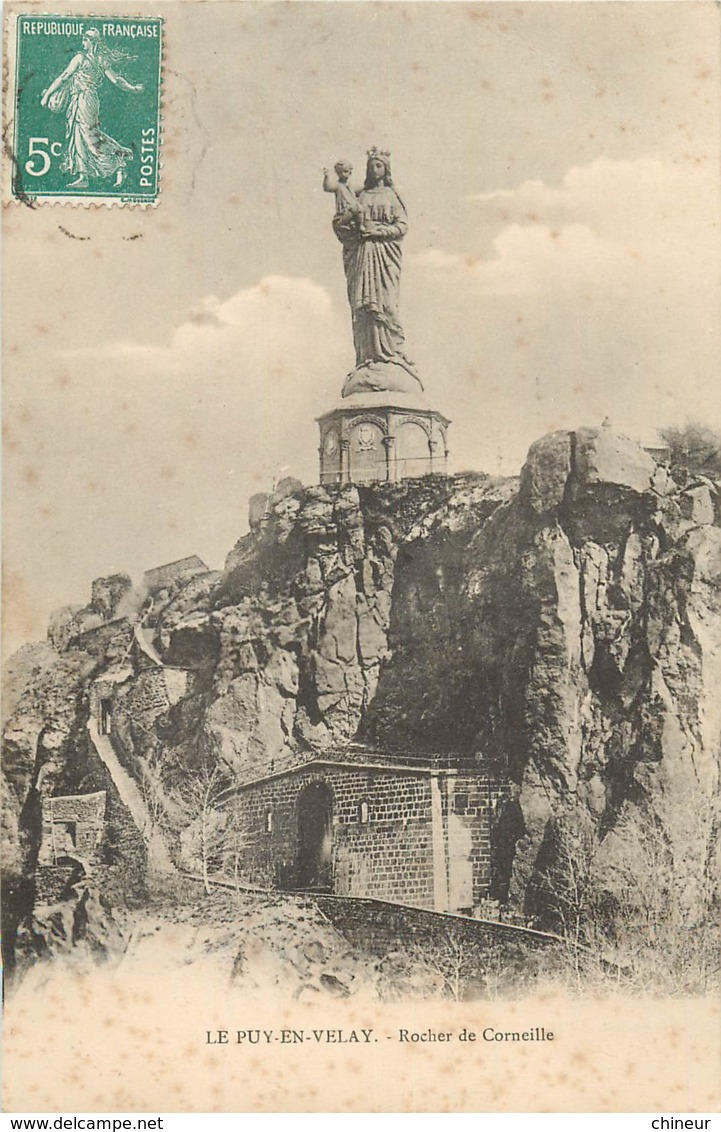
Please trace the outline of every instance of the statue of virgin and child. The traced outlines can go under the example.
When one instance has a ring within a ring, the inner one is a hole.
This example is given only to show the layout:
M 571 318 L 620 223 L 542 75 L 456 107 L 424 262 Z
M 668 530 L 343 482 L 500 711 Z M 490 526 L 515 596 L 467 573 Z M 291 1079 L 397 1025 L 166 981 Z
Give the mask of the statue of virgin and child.
M 408 229 L 406 209 L 393 184 L 389 152 L 375 148 L 368 151 L 365 182 L 361 190 L 355 193 L 349 182 L 353 167 L 346 161 L 338 161 L 335 166 L 335 178 L 325 169 L 323 185 L 325 191 L 335 193 L 336 207 L 332 228 L 342 247 L 343 264 L 351 313 L 356 359 L 356 366 L 347 378 L 342 391 L 343 397 L 366 391 L 389 391 L 420 394 L 423 388 L 414 366 L 405 353 L 405 338 L 398 314 L 403 239 Z

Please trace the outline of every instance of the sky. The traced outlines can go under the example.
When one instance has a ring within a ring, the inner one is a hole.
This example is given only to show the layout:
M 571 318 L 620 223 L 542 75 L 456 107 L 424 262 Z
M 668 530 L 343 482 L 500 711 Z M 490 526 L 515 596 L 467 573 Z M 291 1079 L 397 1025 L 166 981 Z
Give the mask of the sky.
M 167 2 L 113 6 L 118 13 L 166 15 L 163 172 L 160 205 L 150 210 L 4 206 L 4 565 L 6 650 L 43 636 L 52 609 L 88 600 L 92 578 L 123 569 L 138 579 L 147 568 L 196 552 L 215 569 L 247 527 L 247 499 L 289 473 L 308 483 L 317 481 L 317 416 L 335 405 L 354 354 L 339 245 L 331 232 L 333 198 L 321 191 L 322 169 L 344 156 L 362 181 L 365 151 L 373 145 L 391 149 L 394 180 L 409 212 L 401 291 L 401 319 L 430 404 L 450 417 L 451 468 L 516 474 L 532 441 L 549 430 L 597 424 L 607 415 L 623 431 L 640 433 L 693 418 L 721 428 L 718 387 L 721 323 L 718 12 L 713 2 L 460 3 Z M 54 12 L 91 13 L 94 5 L 55 5 Z

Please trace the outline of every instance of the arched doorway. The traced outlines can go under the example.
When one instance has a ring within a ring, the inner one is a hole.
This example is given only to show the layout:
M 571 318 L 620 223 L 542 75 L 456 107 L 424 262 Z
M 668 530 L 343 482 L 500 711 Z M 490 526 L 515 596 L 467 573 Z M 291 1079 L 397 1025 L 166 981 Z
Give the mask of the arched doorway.
M 90 875 L 91 871 L 88 863 L 84 860 L 74 855 L 68 854 L 61 854 L 56 859 L 55 864 L 60 867 L 72 867 L 72 872 L 65 880 L 61 899 L 65 899 L 69 895 L 72 888 L 76 885 L 86 880 Z
M 303 789 L 298 798 L 298 853 L 296 873 L 297 888 L 332 891 L 332 793 L 325 783 L 312 783 Z
M 415 422 L 405 422 L 398 429 L 396 447 L 396 459 L 400 479 L 424 476 L 432 471 L 430 444 L 428 436 L 423 428 Z

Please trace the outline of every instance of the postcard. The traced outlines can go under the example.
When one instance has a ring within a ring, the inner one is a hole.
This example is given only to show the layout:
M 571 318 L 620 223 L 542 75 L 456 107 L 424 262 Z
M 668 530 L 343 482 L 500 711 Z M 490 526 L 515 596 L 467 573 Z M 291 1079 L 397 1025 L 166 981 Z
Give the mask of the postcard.
M 719 1109 L 719 816 L 721 483 L 718 6 L 709 2 L 320 2 L 11 0 L 4 21 L 4 444 L 3 943 L 6 975 L 4 1101 L 7 1112 L 707 1112 Z

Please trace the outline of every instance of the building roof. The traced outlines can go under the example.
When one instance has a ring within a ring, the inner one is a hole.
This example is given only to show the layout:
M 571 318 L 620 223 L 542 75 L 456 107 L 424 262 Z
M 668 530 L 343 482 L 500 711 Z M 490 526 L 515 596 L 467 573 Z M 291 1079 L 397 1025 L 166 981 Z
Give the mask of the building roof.
M 146 571 L 143 576 L 144 582 L 149 590 L 169 583 L 179 578 L 198 573 L 209 573 L 210 571 L 206 564 L 195 554 L 187 557 L 158 566 Z
M 79 821 L 97 825 L 104 821 L 106 804 L 106 790 L 93 793 L 71 796 L 51 796 L 43 802 L 52 821 Z
M 270 780 L 296 775 L 309 770 L 331 770 L 352 772 L 359 770 L 384 773 L 398 773 L 423 777 L 438 774 L 474 774 L 485 780 L 497 778 L 497 771 L 486 763 L 479 762 L 467 756 L 451 755 L 420 756 L 376 751 L 353 745 L 340 751 L 315 754 L 306 761 L 298 761 L 234 785 L 221 795 L 221 801 Z

